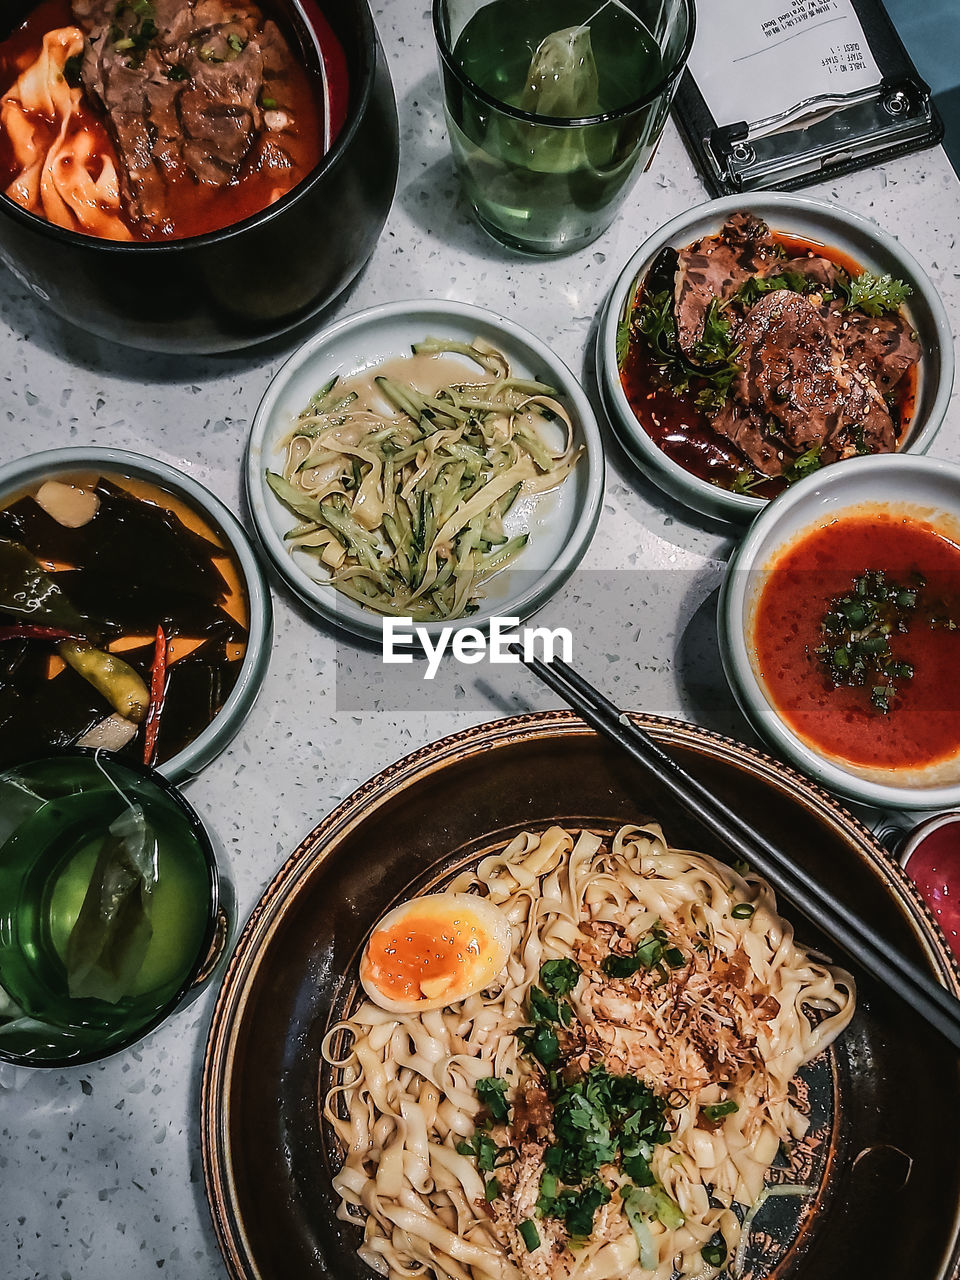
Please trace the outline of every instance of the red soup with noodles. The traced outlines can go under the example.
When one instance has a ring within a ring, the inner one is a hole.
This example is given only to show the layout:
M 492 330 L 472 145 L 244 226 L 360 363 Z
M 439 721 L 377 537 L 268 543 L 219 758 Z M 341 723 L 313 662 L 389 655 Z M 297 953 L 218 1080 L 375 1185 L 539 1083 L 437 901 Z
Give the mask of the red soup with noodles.
M 349 96 L 345 56 L 315 0 L 305 0 L 303 10 L 314 30 L 322 69 L 309 70 L 296 37 L 283 25 L 281 13 L 245 0 L 42 0 L 0 47 L 0 191 L 27 210 L 66 229 L 113 240 L 164 241 L 199 235 L 234 224 L 269 206 L 303 180 L 317 166 L 344 122 Z
M 817 752 L 855 766 L 888 770 L 924 768 L 960 754 L 960 546 L 940 528 L 916 515 L 879 508 L 857 508 L 801 535 L 773 561 L 753 613 L 752 638 L 756 665 L 767 696 L 787 726 Z

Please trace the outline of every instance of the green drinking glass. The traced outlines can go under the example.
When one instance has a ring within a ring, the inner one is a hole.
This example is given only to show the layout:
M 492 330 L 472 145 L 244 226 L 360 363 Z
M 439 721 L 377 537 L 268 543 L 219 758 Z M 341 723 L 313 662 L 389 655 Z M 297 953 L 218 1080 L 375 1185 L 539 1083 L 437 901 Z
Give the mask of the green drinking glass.
M 99 752 L 72 749 L 0 772 L 0 1059 L 24 1065 L 65 1066 L 98 1059 L 134 1043 L 197 993 L 225 948 L 229 930 L 212 841 L 197 814 L 160 774 Z
M 454 159 L 466 195 L 485 231 L 510 248 L 536 254 L 556 254 L 580 249 L 608 228 L 636 176 L 651 159 L 693 42 L 695 23 L 694 0 L 441 0 L 434 0 L 433 17 L 440 62 L 445 112 Z

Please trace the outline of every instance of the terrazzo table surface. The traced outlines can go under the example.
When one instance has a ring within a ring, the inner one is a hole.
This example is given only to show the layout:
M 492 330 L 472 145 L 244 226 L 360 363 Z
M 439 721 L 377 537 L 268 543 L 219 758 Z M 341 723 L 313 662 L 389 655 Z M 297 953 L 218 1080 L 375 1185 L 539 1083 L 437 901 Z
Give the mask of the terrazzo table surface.
M 127 1054 L 85 1068 L 32 1072 L 0 1066 L 0 1275 L 6 1280 L 206 1279 L 225 1276 L 203 1194 L 198 1113 L 200 1065 L 215 993 L 213 989 Z M 276 633 L 272 662 L 259 702 L 231 748 L 186 790 L 189 798 L 216 830 L 226 850 L 241 921 L 300 837 L 357 784 L 406 752 L 470 724 L 556 703 L 514 668 L 462 668 L 431 688 L 413 680 L 384 683 L 376 654 L 359 652 L 315 625 L 284 590 L 275 587 Z M 624 263 L 644 237 L 674 214 L 708 198 L 673 127 L 616 225 L 594 245 L 568 258 L 539 263 L 502 251 L 477 228 L 457 192 L 442 117 L 428 12 L 422 0 L 397 0 L 374 11 L 396 86 L 402 133 L 401 177 L 393 210 L 369 267 L 328 318 L 378 302 L 431 295 L 483 304 L 533 329 L 582 377 L 596 404 L 592 354 L 598 308 Z M 239 511 L 242 448 L 255 407 L 279 364 L 307 335 L 300 332 L 267 349 L 205 360 L 145 355 L 101 343 L 42 309 L 12 276 L 0 270 L 0 461 L 67 444 L 125 447 L 151 454 L 186 471 Z M 735 531 L 692 518 L 637 474 L 606 432 L 608 469 L 604 513 L 583 567 L 550 610 L 551 619 L 574 627 L 576 663 L 623 706 L 684 718 L 752 741 L 722 679 L 714 630 L 716 591 Z M 903 241 L 929 273 L 960 329 L 960 185 L 941 151 L 933 149 L 810 191 L 871 217 Z M 930 453 L 960 462 L 960 408 L 956 401 Z

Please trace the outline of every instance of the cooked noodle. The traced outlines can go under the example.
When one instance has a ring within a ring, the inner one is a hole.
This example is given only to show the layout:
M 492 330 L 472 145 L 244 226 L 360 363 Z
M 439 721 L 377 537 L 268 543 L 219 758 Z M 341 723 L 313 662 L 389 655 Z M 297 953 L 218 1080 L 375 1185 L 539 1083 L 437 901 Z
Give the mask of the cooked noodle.
M 41 53 L 0 100 L 0 125 L 8 137 L 18 169 L 5 194 L 29 211 L 61 227 L 117 240 L 132 240 L 132 235 L 120 216 L 119 178 L 101 127 L 95 127 L 84 108 L 80 88 L 69 85 L 65 71 L 68 62 L 80 59 L 84 49 L 83 33 L 76 27 L 63 27 L 45 34 Z
M 501 1277 L 710 1277 L 718 1273 L 709 1242 L 721 1239 L 728 1261 L 735 1255 L 742 1227 L 733 1206 L 757 1203 L 780 1144 L 803 1136 L 807 1123 L 791 1092 L 791 1077 L 829 1045 L 853 1017 L 853 979 L 797 945 L 767 883 L 703 855 L 667 847 L 658 826 L 622 827 L 610 841 L 553 827 L 539 836 L 525 833 L 450 884 L 451 891 L 482 893 L 505 912 L 512 925 L 514 946 L 501 987 L 472 996 L 455 1007 L 409 1015 L 389 1014 L 368 1001 L 326 1035 L 322 1055 L 339 1070 L 320 1107 L 344 1149 L 344 1162 L 334 1181 L 342 1219 L 362 1224 L 361 1258 L 379 1272 L 396 1278 L 422 1272 L 462 1280 Z M 589 1238 L 571 1243 L 563 1220 L 537 1212 L 546 1150 L 554 1140 L 546 1073 L 514 1033 L 529 1022 L 530 993 L 540 980 L 543 962 L 572 959 L 583 973 L 570 993 L 570 1027 L 558 1028 L 562 1053 L 556 1065 L 564 1081 L 592 1069 L 639 1079 L 662 1099 L 670 1131 L 649 1154 L 655 1194 L 671 1212 L 625 1214 L 626 1197 L 639 1194 L 615 1161 L 597 1172 L 609 1201 L 598 1208 Z M 494 1200 L 474 1157 L 456 1149 L 474 1138 L 483 1130 L 501 1149 Z M 512 1116 L 509 1124 L 492 1122 L 475 1090 L 478 1079 L 505 1079 Z M 600 964 L 638 954 L 651 940 L 667 960 L 626 977 L 610 977 Z M 708 1119 L 702 1108 L 720 1104 L 722 1118 Z M 520 1224 L 539 1241 L 531 1250 Z

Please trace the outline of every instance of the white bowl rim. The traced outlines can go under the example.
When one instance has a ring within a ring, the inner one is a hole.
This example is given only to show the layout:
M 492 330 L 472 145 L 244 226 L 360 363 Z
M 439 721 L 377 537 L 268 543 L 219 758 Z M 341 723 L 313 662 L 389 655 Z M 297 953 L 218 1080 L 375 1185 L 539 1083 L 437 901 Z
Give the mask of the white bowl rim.
M 42 475 L 98 469 L 150 479 L 175 493 L 179 490 L 198 511 L 222 531 L 242 571 L 249 612 L 248 637 L 237 680 L 215 718 L 184 749 L 157 767 L 157 772 L 173 783 L 183 783 L 207 766 L 231 740 L 257 699 L 269 655 L 272 630 L 272 602 L 269 589 L 248 537 L 235 515 L 208 489 L 192 477 L 165 462 L 129 450 L 106 447 L 71 446 L 29 455 L 0 466 L 0 490 L 37 481 Z
M 901 263 L 916 285 L 932 315 L 940 349 L 940 379 L 928 419 L 895 456 L 922 454 L 941 426 L 949 408 L 956 370 L 952 329 L 942 298 L 925 270 L 898 240 L 866 216 L 826 200 L 774 191 L 753 191 L 704 202 L 676 215 L 645 239 L 622 269 L 610 291 L 602 313 L 597 342 L 598 372 L 611 424 L 629 454 L 638 454 L 674 479 L 676 489 L 687 488 L 693 496 L 688 504 L 702 511 L 696 499 L 741 521 L 764 509 L 772 500 L 730 492 L 693 474 L 662 451 L 636 421 L 618 377 L 611 376 L 616 364 L 616 335 L 620 313 L 628 292 L 643 267 L 663 247 L 684 235 L 692 224 L 709 217 L 720 225 L 732 213 L 767 204 L 788 212 L 826 215 L 831 221 L 846 222 L 876 242 L 880 250 Z
M 957 510 L 960 517 L 960 464 L 919 455 L 885 454 L 843 460 L 799 482 L 770 502 L 753 522 L 741 544 L 733 551 L 725 572 L 718 605 L 720 652 L 725 675 L 745 715 L 769 742 L 802 771 L 817 778 L 827 788 L 852 800 L 881 809 L 933 810 L 960 807 L 960 782 L 928 787 L 902 787 L 861 778 L 813 751 L 784 724 L 765 698 L 751 664 L 742 620 L 746 601 L 746 581 L 764 543 L 773 537 L 784 516 L 805 504 L 818 488 L 845 486 L 848 474 L 911 470 L 923 477 L 947 479 L 957 485 L 958 499 Z M 843 510 L 840 503 L 830 511 Z M 812 513 L 809 524 L 816 523 Z
M 496 610 L 452 620 L 417 624 L 433 639 L 448 628 L 483 628 L 491 617 L 519 616 L 522 622 L 558 590 L 584 557 L 599 520 L 604 493 L 605 461 L 601 433 L 592 407 L 577 377 L 544 341 L 521 325 L 489 309 L 474 304 L 440 298 L 420 298 L 376 304 L 342 318 L 323 328 L 295 350 L 274 375 L 256 410 L 247 443 L 244 465 L 247 500 L 261 545 L 284 582 L 305 604 L 336 628 L 367 640 L 380 641 L 384 616 L 363 608 L 325 583 L 314 580 L 296 565 L 272 524 L 267 511 L 263 465 L 265 441 L 274 409 L 288 381 L 332 341 L 382 321 L 415 319 L 419 311 L 439 312 L 502 330 L 516 343 L 528 348 L 554 375 L 560 393 L 571 403 L 585 446 L 586 496 L 559 556 L 516 598 L 505 601 Z

